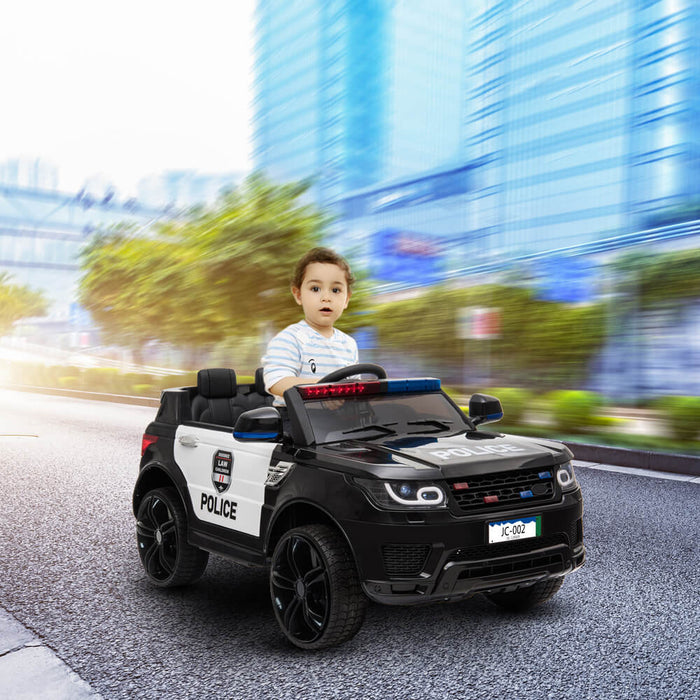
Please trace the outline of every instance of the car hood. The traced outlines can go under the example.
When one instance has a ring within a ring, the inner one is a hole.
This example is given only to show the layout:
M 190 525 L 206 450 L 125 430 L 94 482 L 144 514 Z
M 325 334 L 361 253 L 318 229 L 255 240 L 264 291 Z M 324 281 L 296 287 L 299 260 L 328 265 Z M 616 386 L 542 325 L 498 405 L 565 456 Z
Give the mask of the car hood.
M 437 476 L 436 470 L 445 478 L 461 477 L 470 474 L 490 473 L 521 468 L 553 466 L 572 458 L 572 454 L 564 444 L 543 439 L 476 431 L 444 437 L 423 436 L 371 442 L 354 440 L 330 445 L 319 446 L 317 450 L 328 456 L 342 457 L 343 461 L 352 461 L 357 469 L 362 464 L 365 471 L 375 472 L 378 477 L 409 478 L 411 471 L 414 478 L 428 478 Z

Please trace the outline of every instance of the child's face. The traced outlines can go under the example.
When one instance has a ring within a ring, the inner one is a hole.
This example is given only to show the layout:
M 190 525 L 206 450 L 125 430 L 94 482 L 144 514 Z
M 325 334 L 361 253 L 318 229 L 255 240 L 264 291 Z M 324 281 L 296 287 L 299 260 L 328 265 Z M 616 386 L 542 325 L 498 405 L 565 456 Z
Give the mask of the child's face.
M 298 304 L 302 306 L 306 320 L 309 325 L 323 334 L 330 336 L 335 322 L 342 314 L 343 310 L 347 307 L 350 296 L 345 273 L 342 268 L 334 264 L 314 262 L 307 266 L 301 288 L 292 287 L 292 292 Z

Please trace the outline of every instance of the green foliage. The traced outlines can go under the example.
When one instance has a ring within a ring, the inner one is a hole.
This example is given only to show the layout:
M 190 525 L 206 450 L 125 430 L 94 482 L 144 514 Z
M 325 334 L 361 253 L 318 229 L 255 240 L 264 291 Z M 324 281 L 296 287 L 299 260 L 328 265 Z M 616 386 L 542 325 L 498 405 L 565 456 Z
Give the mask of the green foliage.
M 43 293 L 33 290 L 26 286 L 11 283 L 11 277 L 8 273 L 0 272 L 0 336 L 7 334 L 15 322 L 23 318 L 45 315 L 47 308 L 47 302 Z
M 58 378 L 58 387 L 66 389 L 78 389 L 80 386 L 80 377 L 74 376 L 62 376 Z
M 582 391 L 568 391 L 553 391 L 549 398 L 551 407 L 551 413 L 556 429 L 565 434 L 583 432 L 594 424 L 601 411 L 603 404 L 602 398 L 594 392 Z
M 97 367 L 93 368 L 88 368 L 83 371 L 83 385 L 85 389 L 89 391 L 109 393 L 117 393 L 121 383 L 121 373 L 117 368 L 109 367 Z
M 154 394 L 155 388 L 152 384 L 135 384 L 131 386 L 133 395 L 138 396 L 151 396 Z
M 700 397 L 694 396 L 670 396 L 663 398 L 659 405 L 673 437 L 679 440 L 692 440 L 697 437 L 700 430 Z
M 430 358 L 437 364 L 483 363 L 488 344 L 492 376 L 496 382 L 515 382 L 535 387 L 571 383 L 585 374 L 587 363 L 604 339 L 604 314 L 602 305 L 571 305 L 537 300 L 529 289 L 496 285 L 484 285 L 465 289 L 435 287 L 417 298 L 387 303 L 377 307 L 371 319 L 377 328 L 380 344 L 401 353 Z M 498 307 L 501 315 L 500 337 L 491 341 L 457 339 L 457 319 L 461 307 Z
M 510 425 L 517 425 L 522 423 L 528 412 L 531 408 L 533 395 L 528 389 L 509 387 L 507 388 L 494 388 L 489 390 L 489 393 L 500 400 L 504 413 L 504 420 Z
M 80 300 L 101 328 L 106 342 L 124 345 L 137 351 L 150 341 L 162 341 L 187 349 L 208 348 L 225 337 L 256 334 L 262 322 L 269 322 L 276 328 L 299 319 L 300 311 L 290 292 L 290 280 L 295 263 L 310 248 L 320 244 L 328 217 L 311 205 L 301 203 L 309 187 L 309 182 L 275 186 L 259 175 L 252 175 L 238 188 L 222 196 L 214 207 L 193 209 L 182 219 L 158 226 L 144 234 L 122 227 L 96 236 L 81 254 Z M 362 305 L 362 288 L 352 301 L 354 310 Z

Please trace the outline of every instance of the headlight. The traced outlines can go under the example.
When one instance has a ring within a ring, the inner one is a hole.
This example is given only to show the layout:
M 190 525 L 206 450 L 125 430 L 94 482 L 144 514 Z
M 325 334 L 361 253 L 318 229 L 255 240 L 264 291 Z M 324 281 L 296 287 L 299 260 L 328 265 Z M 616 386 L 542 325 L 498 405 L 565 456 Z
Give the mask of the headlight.
M 563 491 L 570 491 L 576 489 L 578 485 L 571 460 L 559 465 L 556 474 L 557 480 Z
M 409 509 L 421 509 L 445 507 L 446 501 L 445 493 L 441 487 L 431 482 L 399 481 L 389 481 L 354 478 L 355 482 L 369 497 L 372 502 L 383 508 L 404 510 Z

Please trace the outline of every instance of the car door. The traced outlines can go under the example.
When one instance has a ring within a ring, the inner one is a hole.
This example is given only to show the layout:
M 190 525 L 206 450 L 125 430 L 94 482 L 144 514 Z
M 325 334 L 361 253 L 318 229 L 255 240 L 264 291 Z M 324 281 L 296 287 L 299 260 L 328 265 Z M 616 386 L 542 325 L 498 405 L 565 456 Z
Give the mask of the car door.
M 187 487 L 195 516 L 200 520 L 235 531 L 258 537 L 260 536 L 261 515 L 265 497 L 265 486 L 272 454 L 277 444 L 273 442 L 240 442 L 235 439 L 230 428 L 219 430 L 201 426 L 181 425 L 177 428 L 174 446 L 174 457 L 187 482 Z

